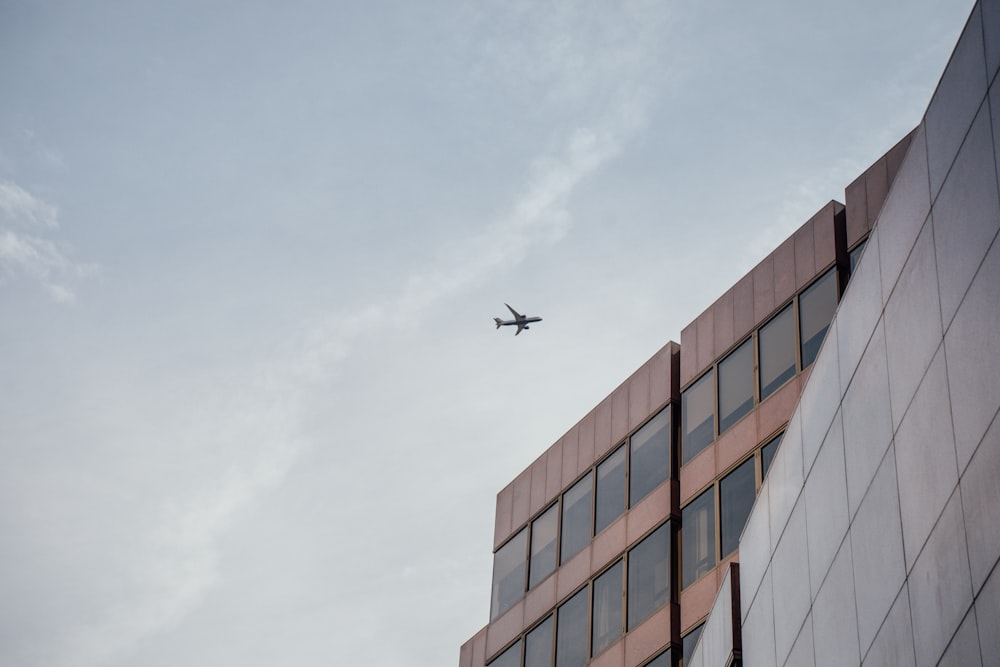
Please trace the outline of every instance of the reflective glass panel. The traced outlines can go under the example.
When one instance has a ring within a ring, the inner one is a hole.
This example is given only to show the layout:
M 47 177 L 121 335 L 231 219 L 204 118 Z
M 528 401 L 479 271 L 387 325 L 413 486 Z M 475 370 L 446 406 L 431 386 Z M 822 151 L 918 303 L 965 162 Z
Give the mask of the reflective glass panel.
M 551 667 L 553 658 L 553 616 L 549 617 L 526 635 L 525 642 L 525 654 L 524 667 Z
M 761 451 L 762 471 L 762 481 L 766 475 L 783 436 L 783 433 L 777 436 L 763 446 Z
M 593 475 L 589 474 L 563 494 L 563 509 L 561 527 L 560 565 L 566 562 L 588 544 L 591 538 L 591 500 Z
M 709 371 L 683 393 L 682 398 L 682 430 L 683 434 L 682 445 L 683 462 L 687 462 L 714 440 L 714 397 L 715 392 L 714 371 Z
M 495 619 L 509 609 L 523 596 L 525 588 L 527 531 L 523 529 L 515 537 L 510 540 L 495 553 L 494 560 L 491 614 L 491 620 Z
M 670 471 L 670 406 L 668 406 L 647 423 L 630 438 L 629 497 L 630 506 L 634 506 L 651 491 L 668 478 Z
M 682 587 L 686 587 L 715 566 L 714 489 L 710 488 L 682 510 Z
M 592 655 L 598 654 L 622 635 L 623 571 L 622 560 L 618 562 L 594 580 L 593 589 L 592 646 Z
M 686 660 L 692 656 L 697 645 L 698 640 L 705 624 L 701 624 L 692 630 L 682 638 L 682 657 Z
M 670 649 L 662 653 L 646 664 L 644 667 L 672 667 L 670 659 Z
M 755 495 L 755 460 L 751 457 L 720 481 L 720 533 L 721 551 L 723 558 L 738 548 L 739 538 L 753 504 Z
M 531 546 L 529 572 L 529 590 L 544 579 L 555 570 L 557 553 L 558 509 L 557 503 L 547 510 L 532 522 L 531 531 Z
M 802 368 L 807 367 L 814 361 L 837 306 L 837 292 L 836 269 L 833 268 L 800 295 L 799 300 L 801 353 L 802 357 Z
M 754 404 L 754 384 L 752 339 L 748 339 L 719 363 L 719 430 L 721 434 L 752 409 Z
M 625 498 L 626 449 L 622 445 L 609 457 L 597 467 L 597 485 L 595 509 L 595 535 L 604 529 L 624 512 Z
M 793 305 L 789 304 L 786 308 L 760 329 L 758 334 L 759 352 L 760 396 L 762 400 L 772 393 L 796 373 L 796 355 L 794 334 L 795 326 Z
M 588 589 L 584 588 L 558 608 L 557 617 L 556 658 L 556 667 L 584 667 L 587 660 L 587 638 L 588 620 L 587 615 Z
M 518 641 L 499 656 L 488 664 L 488 667 L 520 667 L 521 650 L 521 643 Z
M 670 600 L 670 524 L 666 523 L 657 529 L 629 552 L 628 569 L 628 612 L 627 617 L 628 629 L 631 630 Z

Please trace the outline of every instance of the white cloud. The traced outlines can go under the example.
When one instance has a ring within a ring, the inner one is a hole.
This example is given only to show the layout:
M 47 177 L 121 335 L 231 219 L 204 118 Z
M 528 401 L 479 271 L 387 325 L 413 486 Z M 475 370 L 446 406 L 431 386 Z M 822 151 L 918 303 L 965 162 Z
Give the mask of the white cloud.
M 96 266 L 79 263 L 71 259 L 68 253 L 55 242 L 40 235 L 50 233 L 59 228 L 58 208 L 33 195 L 13 182 L 0 180 L 0 212 L 5 225 L 0 227 L 0 281 L 20 275 L 27 276 L 41 283 L 52 299 L 58 303 L 69 303 L 75 300 L 74 282 L 95 272 Z M 25 231 L 19 228 L 28 227 L 33 231 Z

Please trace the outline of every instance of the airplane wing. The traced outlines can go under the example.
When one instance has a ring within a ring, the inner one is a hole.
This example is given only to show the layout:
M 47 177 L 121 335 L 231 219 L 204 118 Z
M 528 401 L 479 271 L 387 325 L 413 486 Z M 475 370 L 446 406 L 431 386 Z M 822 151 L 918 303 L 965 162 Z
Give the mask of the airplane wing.
M 515 319 L 519 320 L 523 318 L 523 316 L 516 312 L 512 307 L 505 303 L 506 306 L 514 316 L 516 318 Z
M 519 334 L 522 330 L 526 328 L 526 326 L 522 323 L 518 323 L 518 327 L 515 336 Z

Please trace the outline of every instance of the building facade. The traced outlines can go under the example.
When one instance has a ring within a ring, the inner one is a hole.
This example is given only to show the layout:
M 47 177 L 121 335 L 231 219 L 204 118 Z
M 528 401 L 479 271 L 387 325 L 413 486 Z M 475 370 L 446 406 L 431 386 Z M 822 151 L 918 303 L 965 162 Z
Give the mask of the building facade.
M 460 667 L 662 667 L 666 665 L 817 665 L 996 664 L 1000 651 L 1000 469 L 1000 274 L 998 161 L 1000 156 L 1000 0 L 976 4 L 921 124 L 845 189 L 845 204 L 831 201 L 682 331 L 680 344 L 668 343 L 497 495 L 490 623 L 460 647 Z

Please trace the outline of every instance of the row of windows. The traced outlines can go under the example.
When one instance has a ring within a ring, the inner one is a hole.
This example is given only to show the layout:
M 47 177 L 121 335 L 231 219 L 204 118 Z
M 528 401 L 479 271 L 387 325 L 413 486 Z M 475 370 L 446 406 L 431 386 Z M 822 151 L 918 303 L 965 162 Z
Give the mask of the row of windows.
M 543 511 L 498 550 L 494 558 L 491 622 L 509 609 L 529 590 L 549 576 L 556 568 L 581 551 L 591 539 L 668 478 L 670 474 L 671 415 L 669 404 L 561 495 L 560 499 Z
M 490 663 L 490 667 L 583 667 L 591 656 L 597 655 L 668 602 L 671 597 L 671 522 L 661 525 L 561 605 L 551 614 L 521 637 L 498 657 Z
M 687 462 L 753 409 L 755 403 L 765 399 L 796 374 L 813 362 L 835 311 L 838 300 L 837 270 L 835 266 L 809 286 L 766 323 L 756 330 L 731 352 L 682 393 L 682 464 Z
M 681 538 L 681 587 L 686 587 L 714 568 L 718 560 L 726 557 L 738 548 L 739 539 L 753 504 L 756 493 L 769 468 L 782 436 L 779 434 L 764 445 L 754 454 L 714 484 L 682 509 Z M 717 542 L 721 547 L 716 549 Z

